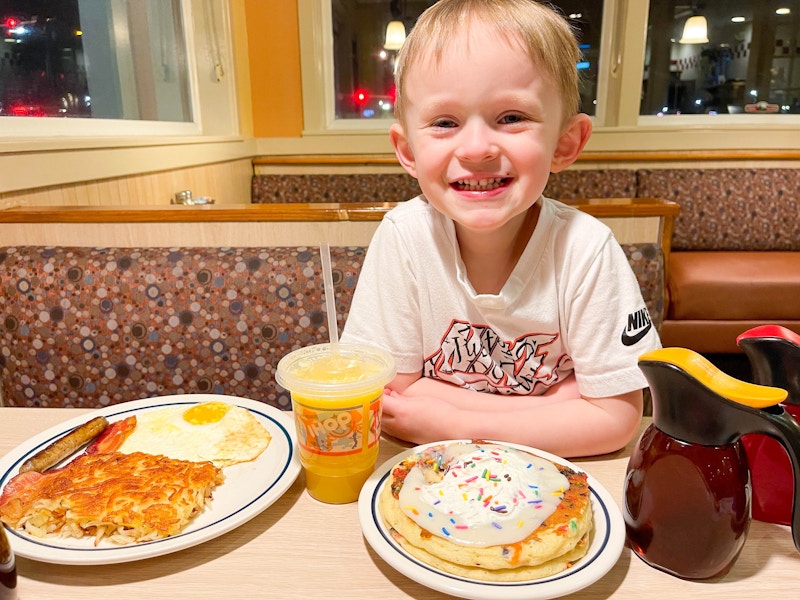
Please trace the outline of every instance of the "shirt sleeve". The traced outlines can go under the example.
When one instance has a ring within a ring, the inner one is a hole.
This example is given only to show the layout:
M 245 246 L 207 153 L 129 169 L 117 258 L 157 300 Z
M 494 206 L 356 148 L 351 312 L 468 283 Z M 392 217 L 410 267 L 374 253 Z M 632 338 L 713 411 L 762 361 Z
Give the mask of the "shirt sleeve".
M 423 362 L 423 348 L 417 279 L 415 275 L 415 256 L 409 249 L 397 225 L 386 216 L 377 229 L 368 248 L 341 338 L 342 343 L 361 343 L 380 347 L 391 353 L 395 359 L 398 373 L 420 372 Z
M 582 394 L 592 397 L 605 397 L 625 393 L 646 387 L 647 382 L 638 366 L 638 357 L 646 352 L 661 347 L 660 339 L 649 315 L 636 278 L 622 249 L 610 234 L 593 259 L 578 273 L 574 273 L 567 288 L 563 310 L 566 328 L 566 342 L 573 364 L 577 383 Z

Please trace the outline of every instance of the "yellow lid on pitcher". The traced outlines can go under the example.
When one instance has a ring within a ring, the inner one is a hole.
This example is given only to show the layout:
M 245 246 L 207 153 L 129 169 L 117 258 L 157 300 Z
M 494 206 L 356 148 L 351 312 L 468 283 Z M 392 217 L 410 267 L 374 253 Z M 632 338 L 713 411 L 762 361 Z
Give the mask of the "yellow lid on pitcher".
M 668 347 L 655 350 L 639 356 L 639 362 L 648 361 L 662 362 L 671 364 L 682 369 L 712 391 L 727 399 L 753 408 L 760 409 L 776 405 L 782 402 L 787 398 L 788 392 L 780 388 L 749 383 L 735 378 L 725 373 L 703 356 L 696 352 L 685 348 L 675 347 Z

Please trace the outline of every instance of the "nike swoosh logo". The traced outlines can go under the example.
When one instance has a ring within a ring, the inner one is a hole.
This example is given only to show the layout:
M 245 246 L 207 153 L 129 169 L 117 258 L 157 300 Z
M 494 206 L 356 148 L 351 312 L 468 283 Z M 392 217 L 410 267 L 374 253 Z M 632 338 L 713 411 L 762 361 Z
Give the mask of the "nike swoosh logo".
M 628 335 L 626 330 L 623 330 L 621 337 L 621 341 L 623 345 L 627 346 L 631 346 L 643 339 L 645 335 L 649 332 L 652 327 L 652 323 L 648 323 L 646 327 L 641 330 L 633 335 Z

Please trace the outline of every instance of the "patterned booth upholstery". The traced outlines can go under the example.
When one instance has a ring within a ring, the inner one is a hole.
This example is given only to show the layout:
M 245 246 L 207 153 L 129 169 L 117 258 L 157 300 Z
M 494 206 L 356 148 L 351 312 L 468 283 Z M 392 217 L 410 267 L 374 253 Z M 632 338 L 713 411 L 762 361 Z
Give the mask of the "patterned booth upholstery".
M 410 199 L 421 193 L 417 181 L 406 173 L 390 174 L 361 173 L 357 174 L 254 174 L 251 185 L 251 201 L 255 204 L 282 203 L 351 202 L 396 202 Z M 576 169 L 550 174 L 544 196 L 558 199 L 632 197 L 636 195 L 636 171 L 631 169 L 581 170 Z
M 406 174 L 378 174 L 362 173 L 360 174 L 259 174 L 253 176 L 251 186 L 251 201 L 255 204 L 285 203 L 360 202 L 391 202 L 402 201 L 418 196 L 421 192 L 417 180 Z
M 675 201 L 681 205 L 681 210 L 675 221 L 671 247 L 673 251 L 800 251 L 800 169 L 757 169 L 727 168 L 723 169 L 677 169 L 641 170 L 637 172 L 639 196 L 649 196 Z
M 261 248 L 125 248 L 13 247 L 0 249 L 0 376 L 6 405 L 96 407 L 139 398 L 181 393 L 217 393 L 251 398 L 285 409 L 289 408 L 288 394 L 273 381 L 277 360 L 294 349 L 329 339 L 319 255 L 317 248 L 289 247 Z M 364 248 L 331 248 L 331 255 L 340 328 L 346 317 L 364 254 Z
M 273 380 L 278 360 L 293 349 L 329 340 L 319 253 L 316 248 L 294 247 L 244 248 L 97 248 L 28 246 L 0 248 L 0 391 L 7 406 L 96 407 L 152 396 L 191 393 L 217 393 L 250 398 L 287 410 L 290 406 L 288 394 Z M 657 244 L 623 245 L 638 278 L 655 325 L 660 325 L 663 314 L 663 256 Z M 333 247 L 331 252 L 339 327 L 343 327 L 366 250 L 362 247 Z

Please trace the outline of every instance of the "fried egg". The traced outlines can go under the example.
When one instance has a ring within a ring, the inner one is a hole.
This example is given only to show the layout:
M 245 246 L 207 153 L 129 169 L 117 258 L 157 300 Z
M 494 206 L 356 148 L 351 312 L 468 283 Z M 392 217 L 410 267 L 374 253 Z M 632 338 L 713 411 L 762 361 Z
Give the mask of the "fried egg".
M 267 448 L 271 440 L 270 434 L 255 418 L 251 412 L 241 407 L 217 401 L 211 401 L 190 406 L 172 406 L 138 414 L 136 427 L 118 450 L 123 453 L 144 452 L 150 454 L 162 455 L 175 459 L 197 462 L 209 461 L 220 468 L 254 460 Z

